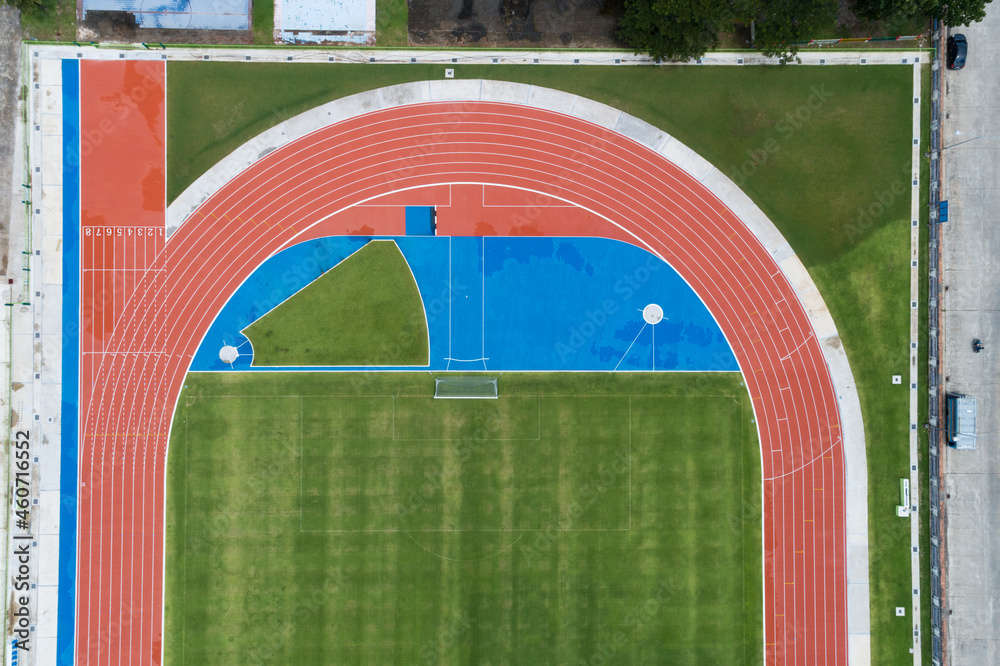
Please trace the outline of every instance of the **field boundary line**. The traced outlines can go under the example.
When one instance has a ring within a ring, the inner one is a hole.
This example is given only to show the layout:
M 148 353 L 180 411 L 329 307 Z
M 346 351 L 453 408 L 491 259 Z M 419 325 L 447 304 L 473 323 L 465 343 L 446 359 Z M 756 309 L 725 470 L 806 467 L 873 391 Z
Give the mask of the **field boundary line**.
M 300 519 L 299 530 L 301 533 L 304 517 L 304 440 L 303 431 L 304 427 L 303 423 L 304 419 L 304 397 L 300 396 L 300 437 L 299 446 L 300 468 Z
M 186 589 L 187 575 L 186 571 L 187 557 L 187 547 L 188 491 L 187 487 L 188 471 L 189 434 L 188 423 L 188 406 L 185 404 L 185 433 L 184 456 L 184 478 L 183 482 L 184 492 L 184 538 L 183 559 L 184 579 L 182 583 L 182 608 L 186 608 Z M 181 663 L 183 663 L 186 649 L 186 624 L 182 618 L 181 627 Z
M 265 394 L 243 395 L 234 394 L 222 395 L 192 395 L 188 398 L 334 398 L 385 398 L 400 397 L 433 399 L 429 394 L 358 394 L 315 394 L 311 395 L 295 394 L 277 394 L 271 395 Z M 692 399 L 721 398 L 738 399 L 742 397 L 734 394 L 629 394 L 629 398 L 673 398 Z M 513 397 L 534 398 L 544 397 L 549 398 L 606 398 L 607 394 L 532 394 L 519 394 L 500 396 L 500 400 Z
M 314 530 L 299 529 L 299 533 L 313 533 L 317 534 L 334 533 L 354 534 L 361 533 L 544 533 L 555 532 L 564 533 L 587 532 L 631 532 L 629 527 L 621 528 L 487 528 L 480 529 L 472 528 L 448 529 L 445 528 L 425 529 L 387 528 L 380 529 Z

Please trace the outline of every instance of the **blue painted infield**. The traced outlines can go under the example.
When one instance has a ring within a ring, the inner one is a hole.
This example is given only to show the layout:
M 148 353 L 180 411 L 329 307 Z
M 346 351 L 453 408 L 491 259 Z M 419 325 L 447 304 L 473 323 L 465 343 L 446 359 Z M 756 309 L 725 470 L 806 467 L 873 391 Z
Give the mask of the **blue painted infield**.
M 485 284 L 483 254 L 486 239 L 481 237 L 451 237 L 450 242 L 450 272 L 449 281 L 453 288 L 450 329 L 450 345 L 445 368 L 455 370 L 487 370 L 484 336 L 485 320 L 484 304 L 485 300 Z
M 414 274 L 428 320 L 430 356 L 429 370 L 566 371 L 738 370 L 735 358 L 720 329 L 700 299 L 669 265 L 644 250 L 622 242 L 598 238 L 393 236 Z M 265 371 L 314 368 L 251 368 L 250 345 L 240 331 L 368 242 L 370 237 L 329 237 L 299 244 L 268 259 L 233 296 L 217 318 L 195 356 L 192 370 L 244 370 Z M 655 325 L 644 322 L 642 309 L 651 302 L 663 307 L 664 319 Z M 241 355 L 230 367 L 217 356 L 223 344 L 238 346 Z M 414 369 L 388 366 L 328 369 Z
M 434 207 L 428 206 L 407 206 L 405 209 L 405 232 L 407 236 L 416 235 L 433 236 L 435 233 L 435 211 Z

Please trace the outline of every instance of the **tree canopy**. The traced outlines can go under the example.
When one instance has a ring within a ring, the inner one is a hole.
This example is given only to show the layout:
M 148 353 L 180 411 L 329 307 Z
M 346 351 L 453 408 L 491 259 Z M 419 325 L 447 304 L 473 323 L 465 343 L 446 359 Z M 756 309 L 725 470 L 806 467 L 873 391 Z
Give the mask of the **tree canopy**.
M 0 0 L 0 5 L 7 5 L 16 8 L 24 14 L 30 15 L 48 11 L 52 9 L 55 4 L 54 0 Z
M 993 0 L 854 0 L 854 10 L 859 16 L 874 20 L 922 15 L 939 19 L 947 26 L 969 25 L 982 20 L 985 16 L 985 7 Z
M 718 35 L 732 20 L 731 7 L 721 3 L 675 0 L 627 0 L 625 13 L 619 21 L 618 36 L 628 44 L 656 59 L 680 60 L 697 58 L 718 44 Z
M 619 20 L 617 35 L 626 44 L 657 59 L 684 60 L 697 58 L 718 45 L 720 33 L 730 30 L 735 23 L 754 26 L 756 48 L 764 54 L 789 58 L 798 50 L 794 43 L 831 36 L 840 4 L 839 0 L 650 0 L 625 0 L 625 12 Z M 849 5 L 859 17 L 875 21 L 921 16 L 938 18 L 948 26 L 968 25 L 985 17 L 985 5 L 993 0 L 852 0 Z

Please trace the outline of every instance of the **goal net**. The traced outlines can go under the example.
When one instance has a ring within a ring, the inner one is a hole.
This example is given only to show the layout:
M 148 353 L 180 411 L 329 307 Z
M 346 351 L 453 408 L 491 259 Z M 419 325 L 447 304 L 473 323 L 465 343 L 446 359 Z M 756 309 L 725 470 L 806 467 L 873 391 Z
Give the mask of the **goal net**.
M 434 398 L 469 399 L 494 399 L 498 398 L 497 376 L 450 376 L 448 377 L 435 377 L 435 391 Z

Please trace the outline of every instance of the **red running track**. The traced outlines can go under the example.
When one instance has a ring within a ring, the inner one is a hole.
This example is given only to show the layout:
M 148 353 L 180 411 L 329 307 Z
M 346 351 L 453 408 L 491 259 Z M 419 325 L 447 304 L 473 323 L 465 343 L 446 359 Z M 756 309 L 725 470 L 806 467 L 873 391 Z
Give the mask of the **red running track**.
M 736 355 L 753 402 L 762 447 L 765 653 L 768 664 L 843 664 L 847 662 L 845 464 L 834 386 L 806 313 L 778 266 L 748 228 L 707 189 L 673 164 L 639 144 L 583 120 L 540 109 L 501 103 L 424 103 L 373 112 L 322 129 L 268 154 L 217 192 L 169 239 L 141 283 L 112 331 L 95 376 L 93 396 L 85 406 L 83 431 L 121 434 L 125 457 L 142 461 L 138 476 L 119 476 L 119 468 L 106 462 L 83 465 L 81 480 L 91 487 L 122 486 L 123 500 L 142 508 L 155 504 L 155 520 L 125 541 L 113 529 L 93 535 L 100 558 L 80 556 L 78 660 L 86 664 L 150 663 L 160 661 L 163 590 L 162 570 L 145 568 L 142 581 L 129 566 L 138 553 L 162 563 L 165 437 L 190 359 L 222 304 L 258 265 L 282 247 L 329 228 L 329 217 L 348 207 L 402 189 L 454 183 L 480 183 L 546 193 L 592 212 L 578 223 L 552 222 L 533 232 L 564 235 L 596 235 L 626 239 L 663 257 L 689 282 L 715 316 Z M 92 491 L 81 497 L 81 540 L 87 523 L 117 510 L 97 502 Z M 135 353 L 152 328 L 161 353 Z M 126 598 L 131 590 L 132 605 L 120 606 L 98 600 Z M 155 319 L 147 312 L 150 301 L 158 304 Z
M 162 585 L 163 553 L 149 537 L 162 532 L 163 476 L 155 464 L 165 452 L 167 438 L 148 430 L 117 431 L 113 425 L 134 409 L 141 412 L 151 404 L 135 388 L 142 376 L 123 379 L 97 404 L 93 393 L 107 383 L 109 353 L 115 351 L 118 368 L 134 366 L 136 359 L 161 353 L 159 307 L 154 301 L 162 269 L 150 268 L 162 251 L 165 240 L 165 68 L 160 62 L 83 60 L 81 64 L 80 135 L 81 255 L 80 406 L 96 408 L 82 424 L 79 436 L 80 475 L 77 598 L 77 660 L 84 663 L 99 654 L 106 664 L 112 651 L 123 654 L 120 663 L 148 664 L 150 651 L 159 651 L 159 631 L 141 620 L 151 616 L 154 590 Z

